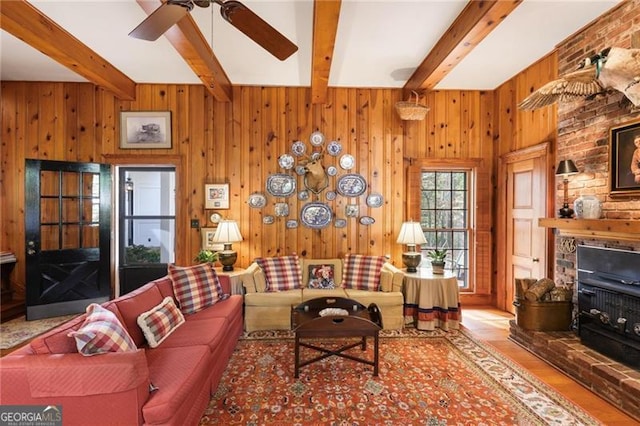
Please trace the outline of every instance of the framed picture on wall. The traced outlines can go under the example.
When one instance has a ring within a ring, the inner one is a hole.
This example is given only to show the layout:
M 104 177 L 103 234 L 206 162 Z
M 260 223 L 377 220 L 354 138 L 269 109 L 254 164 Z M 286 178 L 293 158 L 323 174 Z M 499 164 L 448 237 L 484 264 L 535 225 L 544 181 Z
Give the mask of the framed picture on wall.
M 201 228 L 202 243 L 201 246 L 202 250 L 220 251 L 224 249 L 224 245 L 220 243 L 214 243 L 213 238 L 216 232 L 216 228 Z
M 205 184 L 205 209 L 229 209 L 229 184 Z
M 610 129 L 610 191 L 612 196 L 636 195 L 640 193 L 640 120 L 628 123 Z
M 120 113 L 120 148 L 125 149 L 153 149 L 164 148 L 168 149 L 172 147 L 171 128 L 171 115 L 170 111 L 124 111 Z

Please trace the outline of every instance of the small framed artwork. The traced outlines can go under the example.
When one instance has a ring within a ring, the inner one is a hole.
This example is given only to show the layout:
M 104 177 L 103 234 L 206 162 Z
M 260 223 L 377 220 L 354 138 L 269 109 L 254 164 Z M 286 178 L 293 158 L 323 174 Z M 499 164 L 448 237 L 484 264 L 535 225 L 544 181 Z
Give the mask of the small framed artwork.
M 164 148 L 168 149 L 172 147 L 171 128 L 171 113 L 168 111 L 124 111 L 120 113 L 120 148 L 125 149 L 153 149 Z
M 205 209 L 229 209 L 229 184 L 205 184 Z
M 220 243 L 215 243 L 213 239 L 217 228 L 201 228 L 202 244 L 202 250 L 220 251 L 224 249 L 224 245 Z
M 640 120 L 621 125 L 610 129 L 610 190 L 611 196 L 634 196 L 640 194 Z

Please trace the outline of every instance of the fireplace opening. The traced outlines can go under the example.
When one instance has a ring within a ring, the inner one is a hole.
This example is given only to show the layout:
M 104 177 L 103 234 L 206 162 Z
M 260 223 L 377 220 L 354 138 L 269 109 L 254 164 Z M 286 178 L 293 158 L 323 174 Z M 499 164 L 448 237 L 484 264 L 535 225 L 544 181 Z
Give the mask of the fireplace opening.
M 578 317 L 578 333 L 583 344 L 611 358 L 635 368 L 640 368 L 640 252 L 580 245 L 577 250 Z

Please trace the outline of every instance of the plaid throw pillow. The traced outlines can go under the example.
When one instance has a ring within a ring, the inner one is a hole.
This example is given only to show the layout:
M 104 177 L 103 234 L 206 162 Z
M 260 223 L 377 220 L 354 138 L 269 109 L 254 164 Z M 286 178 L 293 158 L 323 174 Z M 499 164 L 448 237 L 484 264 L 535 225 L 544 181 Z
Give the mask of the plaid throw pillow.
M 301 288 L 302 282 L 302 275 L 298 255 L 285 256 L 270 258 L 257 258 L 256 262 L 262 269 L 265 275 L 266 281 L 266 291 L 281 291 Z
M 185 314 L 189 314 L 194 313 L 214 304 L 219 300 L 223 298 L 223 292 L 218 278 L 212 264 L 208 263 L 204 263 L 198 265 L 186 267 L 179 267 L 172 264 L 168 265 L 168 274 L 172 282 L 174 293 L 179 304 L 181 311 Z
M 185 322 L 184 317 L 175 304 L 171 297 L 166 297 L 161 303 L 148 311 L 143 313 L 138 316 L 137 321 L 145 336 L 150 347 L 155 348 L 163 341 L 174 331 Z
M 335 289 L 334 272 L 334 265 L 328 265 L 309 265 L 309 273 L 308 288 L 323 289 Z
M 374 291 L 378 291 L 380 286 L 380 281 L 381 269 L 387 259 L 383 256 L 371 256 L 351 254 L 347 254 L 345 261 L 345 271 L 344 275 L 343 288 L 352 289 Z
M 76 331 L 69 332 L 67 336 L 75 339 L 78 352 L 86 356 L 90 356 L 110 352 L 133 351 L 137 349 L 135 344 L 114 313 L 93 302 L 86 308 L 87 316 L 81 327 Z

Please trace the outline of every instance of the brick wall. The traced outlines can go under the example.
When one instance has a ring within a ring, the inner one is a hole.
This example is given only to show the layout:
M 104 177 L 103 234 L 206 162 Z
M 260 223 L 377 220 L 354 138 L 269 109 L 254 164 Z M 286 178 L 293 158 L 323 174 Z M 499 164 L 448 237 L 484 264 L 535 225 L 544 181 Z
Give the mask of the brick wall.
M 558 117 L 557 160 L 573 159 L 581 173 L 569 177 L 569 199 L 573 200 L 582 195 L 595 195 L 603 202 L 603 216 L 607 219 L 640 219 L 640 195 L 631 197 L 611 197 L 609 178 L 610 169 L 609 148 L 609 128 L 640 119 L 640 108 L 634 110 L 633 105 L 619 91 L 611 94 L 599 96 L 592 100 L 579 100 L 572 103 L 558 104 Z M 595 21 L 582 31 L 573 35 L 558 46 L 559 76 L 575 69 L 581 60 L 610 46 L 628 48 L 640 48 L 640 0 L 624 1 L 616 8 Z M 572 283 L 575 278 L 575 253 L 563 253 L 561 249 L 561 238 L 556 238 L 556 265 L 555 278 L 558 283 Z M 640 250 L 640 242 L 601 240 L 577 240 L 576 243 L 632 250 Z M 557 179 L 556 206 L 561 206 L 563 196 L 561 179 Z

